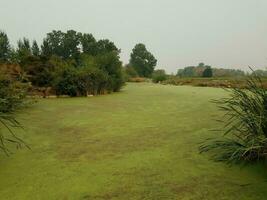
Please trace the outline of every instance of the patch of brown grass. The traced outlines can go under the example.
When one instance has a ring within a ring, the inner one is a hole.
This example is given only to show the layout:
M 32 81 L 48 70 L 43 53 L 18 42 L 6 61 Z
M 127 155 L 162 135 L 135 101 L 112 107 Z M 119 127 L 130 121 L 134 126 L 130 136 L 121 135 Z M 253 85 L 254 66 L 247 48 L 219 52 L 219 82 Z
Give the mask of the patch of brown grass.
M 129 78 L 128 82 L 134 82 L 138 83 L 142 82 L 146 82 L 149 81 L 145 78 L 141 77 L 136 77 L 132 78 Z
M 137 151 L 143 151 L 163 145 L 165 140 L 167 142 L 167 135 L 160 133 L 151 134 L 149 130 L 147 134 L 137 134 L 117 136 L 107 136 L 103 138 L 99 138 L 91 135 L 88 139 L 89 132 L 85 130 L 72 128 L 66 128 L 62 131 L 65 136 L 61 138 L 57 145 L 58 157 L 63 160 L 72 161 L 83 159 L 90 160 L 113 159 L 119 158 L 125 155 L 125 154 Z

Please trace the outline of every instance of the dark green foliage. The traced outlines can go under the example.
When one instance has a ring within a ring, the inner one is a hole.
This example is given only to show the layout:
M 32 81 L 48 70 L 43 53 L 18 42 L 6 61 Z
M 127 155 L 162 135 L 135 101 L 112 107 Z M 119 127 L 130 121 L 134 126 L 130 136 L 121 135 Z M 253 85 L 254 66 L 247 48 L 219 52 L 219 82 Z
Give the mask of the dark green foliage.
M 77 33 L 76 31 L 72 30 L 68 30 L 67 32 L 63 34 L 62 43 L 62 50 L 61 54 L 63 55 L 59 55 L 57 56 L 62 56 L 63 59 L 73 59 L 78 60 L 79 58 L 80 53 L 80 49 L 79 49 L 81 33 Z
M 16 56 L 17 62 L 21 64 L 25 62 L 25 59 L 28 59 L 26 58 L 32 55 L 30 42 L 29 39 L 25 38 L 21 39 L 23 40 L 19 40 L 17 45 L 18 45 L 16 52 Z
M 78 59 L 80 52 L 79 47 L 81 34 L 73 30 L 69 30 L 65 33 L 61 31 L 55 31 L 55 30 L 49 33 L 48 33 L 46 37 L 43 41 L 43 43 L 41 47 L 43 55 L 49 57 L 53 55 L 57 56 L 63 59 Z
M 157 65 L 157 61 L 153 55 L 147 50 L 145 45 L 143 44 L 137 44 L 132 51 L 130 61 L 130 65 L 135 69 L 139 76 L 144 77 L 151 77 L 152 74 L 156 65 Z
M 21 62 L 21 66 L 27 73 L 29 77 L 29 81 L 35 86 L 42 87 L 46 87 L 50 86 L 52 82 L 53 76 L 54 65 L 49 62 L 51 60 L 47 60 L 47 58 L 42 56 L 26 56 L 28 57 L 24 57 L 23 61 Z
M 80 39 L 82 48 L 82 52 L 85 54 L 95 56 L 98 54 L 97 43 L 97 42 L 93 35 L 91 34 L 83 34 Z
M 216 101 L 215 102 L 225 113 L 223 119 L 224 126 L 222 130 L 225 136 L 220 139 L 216 138 L 207 140 L 200 148 L 200 152 L 212 151 L 215 160 L 219 161 L 223 161 L 231 163 L 236 162 L 250 162 L 262 160 L 266 160 L 267 156 L 267 92 L 263 86 L 260 78 L 256 76 L 252 76 L 247 82 L 247 90 L 235 88 L 231 90 L 230 97 Z
M 36 41 L 37 40 L 34 40 L 31 48 L 32 54 L 35 56 L 39 56 L 40 54 L 40 50 L 38 45 Z
M 92 95 L 104 94 L 110 92 L 116 92 L 121 88 L 124 83 L 124 78 L 122 72 L 122 65 L 117 54 L 112 52 L 106 54 L 95 56 L 97 57 L 84 54 L 81 57 L 81 64 L 77 68 L 72 65 L 66 65 L 58 68 L 54 75 L 55 79 L 53 85 L 58 95 L 83 96 L 94 94 Z
M 12 128 L 21 128 L 20 123 L 14 118 L 14 113 L 25 104 L 24 100 L 26 93 L 27 85 L 23 84 L 15 80 L 19 77 L 12 77 L 8 72 L 4 70 L 0 70 L 0 127 L 2 127 L 0 130 L 0 151 L 4 151 L 3 152 L 8 155 L 10 153 L 9 148 L 9 144 L 15 144 L 18 148 L 26 144 L 18 137 L 17 137 Z
M 46 56 L 47 57 L 51 57 L 49 56 L 55 55 L 63 58 L 64 56 L 64 52 L 63 48 L 64 48 L 63 42 L 64 40 L 64 36 L 65 34 L 61 31 L 57 31 L 53 30 L 53 31 L 49 33 L 48 32 L 46 37 L 43 41 L 43 43 L 41 46 L 42 55 Z
M 74 96 L 78 96 L 78 80 L 77 71 L 73 66 L 69 66 L 67 67 L 62 68 L 55 74 L 55 78 L 54 83 L 53 85 L 58 95 L 65 95 Z
M 244 71 L 236 69 L 231 69 L 215 68 L 211 68 L 211 66 L 207 65 L 206 65 L 203 63 L 199 63 L 198 66 L 189 66 L 182 69 L 179 69 L 177 73 L 177 76 L 182 77 L 238 77 L 245 76 L 245 75 Z
M 98 68 L 92 67 L 82 67 L 77 70 L 77 69 L 72 66 L 67 66 L 65 67 L 60 69 L 55 76 L 55 80 L 53 86 L 55 89 L 58 95 L 80 96 L 104 94 L 109 88 L 109 77 L 107 73 L 102 70 Z
M 98 69 L 100 68 L 90 67 L 83 67 L 85 68 L 81 68 L 78 73 L 79 85 L 79 90 L 80 94 L 84 96 L 89 95 L 93 95 L 104 94 L 108 92 L 109 86 L 110 77 L 108 75 L 105 71 Z
M 209 66 L 207 66 L 205 70 L 203 72 L 203 77 L 209 78 L 213 76 L 213 71 L 211 67 Z
M 96 58 L 96 63 L 98 67 L 109 75 L 109 79 L 108 90 L 110 92 L 117 92 L 123 86 L 124 82 L 122 71 L 122 64 L 116 51 L 112 51 L 107 53 L 98 55 Z
M 97 43 L 97 54 L 100 55 L 112 52 L 116 54 L 119 54 L 120 52 L 120 51 L 115 45 L 115 44 L 107 39 L 103 39 L 105 40 L 99 40 Z
M 55 31 L 55 30 L 49 33 L 48 33 L 46 37 L 43 41 L 43 43 L 41 47 L 43 55 L 49 57 L 53 55 L 57 56 L 63 59 L 73 59 L 79 61 L 80 56 L 82 53 L 94 56 L 108 53 L 113 51 L 117 53 L 117 54 L 121 51 L 116 47 L 114 43 L 106 39 L 102 40 L 96 41 L 92 34 L 84 34 L 77 32 L 73 30 L 69 30 L 65 33 L 61 31 Z
M 46 87 L 51 91 L 61 94 L 73 96 L 84 96 L 88 94 L 102 94 L 110 92 L 118 92 L 123 85 L 125 81 L 122 69 L 122 64 L 119 55 L 120 51 L 112 41 L 105 39 L 96 41 L 92 34 L 84 34 L 71 30 L 64 32 L 54 30 L 46 35 L 41 46 L 41 51 L 35 39 L 31 45 L 28 39 L 24 38 L 18 41 L 18 46 L 15 52 L 10 49 L 10 60 L 15 63 L 19 63 L 25 73 L 27 78 L 34 87 Z
M 10 46 L 8 37 L 6 33 L 2 31 L 0 31 L 0 62 L 8 62 L 10 58 L 11 48 Z
M 152 75 L 152 80 L 154 83 L 158 83 L 163 81 L 167 79 L 167 76 L 165 70 L 161 69 L 157 69 L 159 70 L 155 70 Z
M 3 113 L 7 113 L 16 111 L 22 104 L 26 93 L 26 91 L 24 87 L 22 87 L 23 85 L 18 82 L 11 81 L 13 80 L 7 76 L 9 75 L 5 75 L 0 72 L 0 112 Z

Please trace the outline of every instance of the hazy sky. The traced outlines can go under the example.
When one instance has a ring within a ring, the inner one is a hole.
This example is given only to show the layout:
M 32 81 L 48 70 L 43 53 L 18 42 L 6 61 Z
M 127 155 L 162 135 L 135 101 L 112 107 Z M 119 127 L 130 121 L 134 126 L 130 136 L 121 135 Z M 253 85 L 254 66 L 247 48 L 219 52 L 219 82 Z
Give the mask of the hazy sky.
M 267 66 L 267 0 L 0 0 L 0 28 L 7 32 L 12 44 L 24 36 L 41 42 L 46 33 L 54 29 L 66 30 L 73 29 L 77 31 L 91 33 L 98 39 L 107 38 L 113 41 L 122 50 L 121 57 L 124 62 L 128 62 L 130 53 L 135 44 L 140 42 L 145 43 L 147 47 L 155 56 L 158 60 L 158 68 L 163 68 L 170 72 L 176 72 L 178 68 L 203 62 L 217 67 L 238 68 L 246 69 L 248 65 L 262 68 Z

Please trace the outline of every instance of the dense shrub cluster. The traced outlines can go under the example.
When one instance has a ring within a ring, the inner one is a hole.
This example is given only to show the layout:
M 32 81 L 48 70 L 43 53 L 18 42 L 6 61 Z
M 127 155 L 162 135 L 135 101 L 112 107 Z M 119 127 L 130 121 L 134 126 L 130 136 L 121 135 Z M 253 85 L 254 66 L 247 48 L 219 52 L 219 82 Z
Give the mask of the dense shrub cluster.
M 119 55 L 120 51 L 114 44 L 114 43 L 108 40 L 101 40 L 97 41 L 91 34 L 84 34 L 72 30 L 66 32 L 58 31 L 53 31 L 47 34 L 43 41 L 42 45 L 39 47 L 36 41 L 30 42 L 28 39 L 24 38 L 18 41 L 17 48 L 13 49 L 11 48 L 6 34 L 1 31 L 0 38 L 0 61 L 3 63 L 15 63 L 21 66 L 23 72 L 27 77 L 28 81 L 35 87 L 52 87 L 56 94 L 60 95 L 81 96 L 85 96 L 89 94 L 102 94 L 119 91 L 123 85 L 125 80 L 123 75 L 122 66 Z

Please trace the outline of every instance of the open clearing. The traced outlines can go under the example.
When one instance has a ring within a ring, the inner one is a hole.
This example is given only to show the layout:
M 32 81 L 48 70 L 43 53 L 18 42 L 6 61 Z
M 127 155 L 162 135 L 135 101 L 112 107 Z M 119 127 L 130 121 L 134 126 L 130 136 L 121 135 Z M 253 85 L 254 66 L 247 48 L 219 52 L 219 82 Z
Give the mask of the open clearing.
M 10 158 L 0 154 L 0 199 L 37 200 L 57 199 L 61 200 L 114 199 L 124 200 L 129 199 L 177 199 L 192 200 L 207 199 L 212 200 L 216 199 L 263 200 L 267 198 L 267 175 L 263 166 L 228 166 L 222 163 L 216 163 L 210 160 L 207 154 L 202 155 L 198 154 L 198 143 L 214 134 L 209 129 L 218 128 L 218 124 L 213 120 L 219 118 L 221 114 L 209 100 L 223 97 L 227 94 L 221 89 L 184 86 L 180 87 L 159 85 L 146 83 L 132 84 L 127 85 L 122 92 L 110 95 L 87 98 L 45 99 L 35 104 L 19 117 L 26 131 L 23 135 L 24 140 L 31 146 L 32 152 L 26 149 L 18 150 Z

